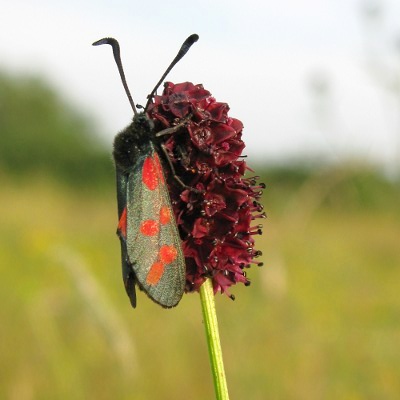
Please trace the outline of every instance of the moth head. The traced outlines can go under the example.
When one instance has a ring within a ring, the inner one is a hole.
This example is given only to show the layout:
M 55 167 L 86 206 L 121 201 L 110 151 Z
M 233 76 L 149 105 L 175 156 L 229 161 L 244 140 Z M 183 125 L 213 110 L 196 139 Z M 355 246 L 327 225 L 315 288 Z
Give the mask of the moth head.
M 153 131 L 155 126 L 153 121 L 143 112 L 138 114 L 133 117 L 133 127 L 135 131 L 145 133 L 149 133 Z

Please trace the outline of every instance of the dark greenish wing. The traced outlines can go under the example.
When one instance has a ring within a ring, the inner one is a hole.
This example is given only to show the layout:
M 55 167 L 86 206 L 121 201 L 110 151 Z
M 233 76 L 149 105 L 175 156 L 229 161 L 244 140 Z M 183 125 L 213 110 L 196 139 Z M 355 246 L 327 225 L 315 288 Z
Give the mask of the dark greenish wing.
M 172 207 L 167 186 L 158 155 L 152 145 L 148 152 L 140 157 L 137 164 L 140 168 L 135 168 L 136 173 L 128 175 L 127 192 L 127 225 L 126 246 L 128 257 L 140 286 L 152 300 L 164 307 L 168 308 L 176 306 L 179 302 L 184 292 L 186 273 L 185 260 L 183 254 L 181 242 Z M 165 219 L 165 213 L 171 217 Z M 147 229 L 150 225 L 153 229 Z
M 126 232 L 122 232 L 118 227 L 117 234 L 120 240 L 121 250 L 122 274 L 125 288 L 130 300 L 132 307 L 135 308 L 136 306 L 136 294 L 135 287 L 136 279 L 132 267 L 129 263 L 127 251 L 126 236 Z M 124 173 L 117 167 L 116 173 L 117 187 L 118 216 L 120 221 L 126 207 L 127 199 L 127 190 L 128 174 Z

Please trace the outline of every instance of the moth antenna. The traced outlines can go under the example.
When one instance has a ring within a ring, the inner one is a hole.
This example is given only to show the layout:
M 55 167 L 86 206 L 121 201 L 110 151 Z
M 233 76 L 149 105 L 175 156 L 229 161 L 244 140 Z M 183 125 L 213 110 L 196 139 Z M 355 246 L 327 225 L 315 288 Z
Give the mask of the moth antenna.
M 166 70 L 151 92 L 147 97 L 148 99 L 145 107 L 145 111 L 146 111 L 151 101 L 157 90 L 171 70 L 183 57 L 188 51 L 193 44 L 200 38 L 197 34 L 192 34 L 185 40 L 181 47 L 176 56 Z
M 107 37 L 99 40 L 93 43 L 92 45 L 95 46 L 106 44 L 108 44 L 112 47 L 114 59 L 118 68 L 122 83 L 124 87 L 127 96 L 134 113 L 136 116 L 138 113 L 133 100 L 127 84 L 122 64 L 120 54 L 120 47 L 118 42 L 116 39 Z

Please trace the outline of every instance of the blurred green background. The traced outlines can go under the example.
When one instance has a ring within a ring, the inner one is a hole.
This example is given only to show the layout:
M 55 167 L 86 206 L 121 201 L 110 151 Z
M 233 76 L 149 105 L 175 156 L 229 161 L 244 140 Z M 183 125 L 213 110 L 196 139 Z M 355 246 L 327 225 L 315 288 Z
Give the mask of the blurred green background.
M 0 291 L 0 399 L 210 399 L 214 397 L 198 294 L 186 295 L 176 309 L 164 310 L 139 293 L 137 310 L 131 309 L 121 281 L 119 245 L 115 232 L 117 219 L 113 168 L 109 153 L 87 119 L 68 104 L 44 81 L 34 77 L 0 74 L 0 266 L 1 270 Z M 257 247 L 263 251 L 264 267 L 250 269 L 251 287 L 234 287 L 235 302 L 218 294 L 217 303 L 228 384 L 233 399 L 397 399 L 400 392 L 400 268 L 400 188 L 398 176 L 387 178 L 379 168 L 363 163 L 352 162 L 329 165 L 316 162 L 282 166 L 255 165 L 268 186 L 263 200 L 269 217 Z

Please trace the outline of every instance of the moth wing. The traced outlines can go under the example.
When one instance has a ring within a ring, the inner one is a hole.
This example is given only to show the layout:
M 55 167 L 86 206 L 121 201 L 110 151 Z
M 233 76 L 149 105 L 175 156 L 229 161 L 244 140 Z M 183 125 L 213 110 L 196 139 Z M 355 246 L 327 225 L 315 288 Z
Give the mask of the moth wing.
M 126 242 L 126 213 L 127 193 L 128 175 L 118 168 L 116 170 L 117 193 L 118 209 L 119 223 L 117 231 L 120 240 L 121 248 L 122 278 L 123 276 L 124 285 L 132 306 L 134 309 L 136 306 L 135 275 L 129 263 Z
M 167 186 L 158 155 L 152 146 L 151 151 L 139 159 L 137 166 L 129 175 L 127 185 L 127 226 L 126 245 L 128 258 L 140 286 L 152 300 L 164 307 L 173 307 L 177 305 L 184 292 L 186 271 L 181 242 L 172 207 Z

